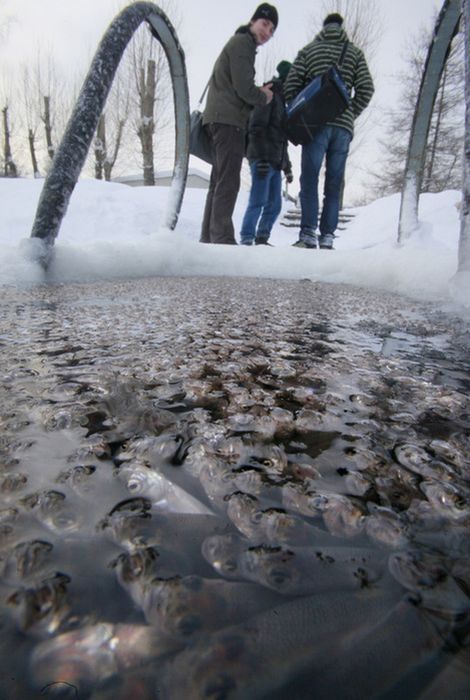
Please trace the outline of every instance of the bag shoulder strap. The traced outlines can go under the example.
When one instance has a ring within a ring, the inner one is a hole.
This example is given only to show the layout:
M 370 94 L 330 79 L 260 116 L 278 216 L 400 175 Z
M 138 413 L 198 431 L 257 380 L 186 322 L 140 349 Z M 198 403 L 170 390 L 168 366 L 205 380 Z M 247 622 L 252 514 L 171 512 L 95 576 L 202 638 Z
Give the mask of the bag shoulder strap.
M 347 39 L 344 43 L 343 48 L 337 63 L 336 65 L 339 67 L 341 66 L 344 60 L 348 46 L 349 46 L 349 42 Z
M 197 105 L 199 107 L 201 106 L 207 91 L 209 87 L 210 82 L 212 78 L 212 75 L 211 75 L 198 102 Z

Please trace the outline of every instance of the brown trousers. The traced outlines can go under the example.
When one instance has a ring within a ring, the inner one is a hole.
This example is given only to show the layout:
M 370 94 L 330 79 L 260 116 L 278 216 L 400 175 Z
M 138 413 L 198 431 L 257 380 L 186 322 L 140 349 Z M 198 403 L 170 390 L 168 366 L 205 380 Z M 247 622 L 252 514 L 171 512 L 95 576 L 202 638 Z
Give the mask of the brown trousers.
M 211 135 L 213 160 L 209 189 L 206 200 L 200 240 L 205 243 L 236 244 L 232 217 L 240 185 L 240 172 L 245 150 L 245 130 L 234 126 L 217 123 L 212 123 L 207 126 Z

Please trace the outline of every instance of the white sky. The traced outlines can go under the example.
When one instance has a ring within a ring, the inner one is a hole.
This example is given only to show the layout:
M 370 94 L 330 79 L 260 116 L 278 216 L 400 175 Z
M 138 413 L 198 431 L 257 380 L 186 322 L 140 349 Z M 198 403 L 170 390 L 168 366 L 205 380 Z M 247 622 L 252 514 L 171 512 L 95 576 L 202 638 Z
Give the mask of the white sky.
M 84 75 L 101 37 L 109 24 L 120 9 L 128 4 L 123 0 L 0 0 L 0 27 L 5 16 L 12 18 L 9 32 L 0 46 L 0 62 L 9 65 L 26 60 L 40 46 L 52 53 L 64 66 L 71 76 L 75 76 L 78 70 Z M 251 0 L 171 0 L 167 13 L 169 18 L 178 28 L 178 35 L 185 52 L 192 107 L 196 104 L 210 74 L 213 63 L 223 45 L 238 26 L 248 21 L 258 3 Z M 401 67 L 401 55 L 404 42 L 421 27 L 429 24 L 434 14 L 442 5 L 443 0 L 379 0 L 383 35 L 375 66 L 376 92 L 369 112 L 367 160 L 372 162 L 376 156 L 376 140 L 380 133 L 383 119 L 379 108 L 391 104 L 397 99 L 399 86 L 392 76 Z M 315 0 L 277 0 L 276 5 L 280 15 L 279 27 L 273 40 L 259 51 L 261 62 L 264 53 L 273 52 L 276 58 L 294 59 L 298 49 L 310 40 L 320 27 L 312 27 L 312 14 Z M 349 185 L 356 185 L 353 195 L 360 193 L 362 174 L 350 168 Z M 290 155 L 296 164 L 298 154 L 294 152 Z

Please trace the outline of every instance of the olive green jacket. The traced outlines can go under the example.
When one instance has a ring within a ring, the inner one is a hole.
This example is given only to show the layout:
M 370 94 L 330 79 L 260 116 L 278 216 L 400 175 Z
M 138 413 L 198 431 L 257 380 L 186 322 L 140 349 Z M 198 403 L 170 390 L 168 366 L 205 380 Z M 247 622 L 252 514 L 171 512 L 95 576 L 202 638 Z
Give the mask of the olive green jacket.
M 230 125 L 245 129 L 251 109 L 255 106 L 261 106 L 266 104 L 266 95 L 254 84 L 255 72 L 254 66 L 257 46 L 253 36 L 247 27 L 240 27 L 224 47 L 215 64 L 212 76 L 210 80 L 206 105 L 203 115 L 203 124 L 218 123 Z

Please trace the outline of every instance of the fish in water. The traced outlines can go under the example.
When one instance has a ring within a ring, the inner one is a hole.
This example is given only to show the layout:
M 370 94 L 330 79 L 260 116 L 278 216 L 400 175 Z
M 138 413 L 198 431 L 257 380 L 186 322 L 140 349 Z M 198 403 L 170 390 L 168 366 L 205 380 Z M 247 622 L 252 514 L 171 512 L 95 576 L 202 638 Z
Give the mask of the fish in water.
M 390 554 L 388 562 L 389 571 L 396 580 L 407 589 L 418 594 L 423 608 L 451 616 L 459 616 L 470 613 L 470 599 L 452 575 L 444 557 L 421 550 L 404 550 Z
M 8 597 L 7 602 L 12 609 L 21 630 L 39 636 L 49 635 L 57 631 L 69 613 L 70 609 L 67 599 L 67 589 L 71 577 L 61 573 L 57 573 L 52 576 L 26 588 L 20 588 Z
M 431 481 L 423 481 L 420 486 L 423 492 L 431 505 L 439 515 L 454 522 L 461 522 L 470 523 L 470 489 L 462 489 L 452 484 L 439 482 L 441 481 L 429 480 Z
M 228 517 L 243 535 L 251 541 L 259 544 L 278 545 L 289 544 L 301 546 L 314 545 L 331 545 L 338 544 L 338 539 L 326 531 L 309 524 L 303 519 L 289 513 L 285 509 L 273 507 L 262 509 L 260 502 L 255 496 L 241 492 L 236 492 L 228 498 L 227 513 Z
M 230 580 L 240 580 L 244 578 L 239 568 L 239 556 L 243 550 L 244 546 L 249 546 L 249 542 L 245 541 L 245 544 L 236 534 L 229 534 L 225 535 L 213 535 L 206 538 L 203 543 L 201 549 L 203 555 L 207 562 L 223 577 Z
M 261 545 L 241 549 L 237 559 L 238 570 L 244 578 L 260 584 L 285 595 L 305 595 L 333 590 L 356 590 L 370 586 L 379 580 L 386 568 L 383 554 L 374 549 L 343 547 L 269 547 Z
M 378 506 L 374 504 L 369 504 L 370 515 L 365 518 L 365 531 L 368 537 L 375 543 L 396 549 L 406 546 L 409 541 L 409 531 L 407 525 L 398 513 L 391 509 Z
M 386 615 L 396 601 L 396 596 L 383 591 L 367 589 L 356 593 L 331 592 L 298 598 L 276 606 L 251 618 L 246 622 L 228 627 L 200 639 L 165 664 L 160 675 L 159 690 L 166 700 L 199 700 L 203 698 L 223 698 L 227 700 L 256 700 L 270 696 L 274 690 L 281 688 L 293 674 L 324 664 L 341 639 L 354 631 L 367 630 L 377 618 Z
M 242 582 L 235 582 L 218 579 L 209 579 L 192 575 L 183 577 L 164 578 L 158 577 L 145 584 L 141 589 L 139 603 L 143 610 L 148 623 L 163 633 L 175 639 L 186 641 L 195 636 L 247 619 L 264 610 L 271 608 L 280 601 L 280 596 L 265 590 L 254 584 Z
M 183 513 L 201 513 L 209 514 L 213 513 L 207 506 L 180 487 L 170 481 L 160 473 L 138 462 L 131 462 L 119 468 L 118 475 L 125 483 L 130 493 L 134 496 L 142 496 L 150 499 L 153 505 L 169 511 Z
M 53 545 L 49 542 L 42 540 L 33 540 L 17 544 L 6 558 L 3 570 L 3 576 L 6 581 L 23 581 L 29 579 L 44 570 L 46 566 L 51 566 L 50 555 L 53 549 Z
M 40 642 L 33 651 L 31 662 L 33 678 L 36 686 L 40 688 L 67 683 L 74 686 L 81 692 L 86 692 L 94 686 L 130 669 L 136 668 L 150 661 L 154 661 L 165 655 L 178 649 L 178 644 L 173 640 L 161 636 L 156 630 L 146 625 L 124 624 L 113 624 L 102 622 L 94 625 L 86 625 L 76 630 L 65 632 L 51 639 Z

